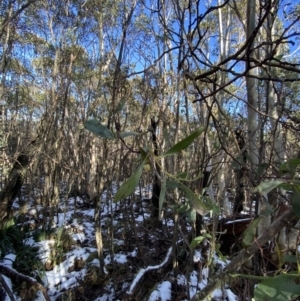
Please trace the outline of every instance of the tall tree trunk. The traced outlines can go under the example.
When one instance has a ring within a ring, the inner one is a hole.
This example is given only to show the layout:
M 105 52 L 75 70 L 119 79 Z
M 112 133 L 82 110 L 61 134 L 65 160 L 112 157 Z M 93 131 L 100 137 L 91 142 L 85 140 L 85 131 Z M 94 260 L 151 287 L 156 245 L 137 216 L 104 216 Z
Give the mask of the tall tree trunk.
M 266 101 L 269 115 L 273 138 L 273 153 L 274 163 L 276 167 L 283 163 L 286 159 L 286 153 L 284 140 L 283 135 L 282 126 L 279 120 L 281 116 L 279 110 L 278 112 L 278 107 L 282 108 L 276 104 L 279 102 L 280 103 L 276 96 L 274 88 L 274 83 L 270 80 L 265 82 L 266 90 Z M 277 15 L 277 6 L 274 2 L 274 6 L 272 10 L 272 14 L 268 15 L 266 28 L 267 34 L 267 39 L 272 46 L 272 42 L 273 43 L 275 19 Z M 277 245 L 280 252 L 287 250 L 286 228 L 283 228 L 279 233 L 277 239 Z M 276 194 L 276 199 L 273 205 L 279 206 L 285 202 L 284 198 L 281 196 L 285 194 L 284 189 L 280 189 L 280 193 Z M 272 67 L 268 67 L 267 71 L 263 70 L 264 75 L 267 77 L 271 77 L 273 73 Z M 272 47 L 267 45 L 266 57 L 269 57 L 272 53 Z
M 256 74 L 256 69 L 252 67 L 251 58 L 255 58 L 255 53 L 254 48 L 256 39 L 254 29 L 255 29 L 256 5 L 256 0 L 248 0 L 247 5 L 247 40 L 249 43 L 246 54 L 249 59 L 248 59 L 246 63 L 247 73 L 246 81 L 248 104 L 248 137 L 249 149 L 248 147 L 250 164 L 252 173 L 249 176 L 250 183 L 255 186 L 259 183 L 256 182 L 255 173 L 256 173 L 259 160 L 259 154 L 257 137 L 256 135 L 258 128 L 258 118 L 257 113 L 258 105 L 257 98 L 258 100 L 256 80 L 254 77 L 258 74 Z M 259 235 L 269 226 L 271 221 L 270 216 L 263 216 L 259 224 L 258 229 L 258 233 Z M 258 206 L 258 213 L 260 212 L 262 203 L 260 198 L 257 198 Z
M 224 160 L 225 162 L 225 152 L 222 148 L 219 153 L 218 158 L 219 166 L 217 175 L 218 179 L 218 186 L 217 201 L 223 208 L 223 212 L 225 216 L 230 215 L 232 210 L 231 209 L 231 205 L 227 197 L 225 197 L 226 177 L 226 170 Z M 229 39 L 228 32 L 229 24 L 227 24 L 227 31 L 225 35 L 223 25 L 224 16 L 223 13 L 223 8 L 219 8 L 218 11 L 219 30 L 220 50 L 220 61 L 222 61 L 228 56 L 229 50 L 229 42 L 228 44 Z M 222 113 L 224 101 L 224 90 L 220 90 L 218 100 L 220 100 L 218 114 L 218 118 L 219 122 L 223 122 L 221 121 L 225 119 Z M 219 80 L 219 86 L 223 86 L 225 83 L 225 73 L 221 71 L 221 77 Z M 227 13 L 227 23 L 231 22 L 230 21 L 229 13 Z M 218 0 L 218 5 L 221 6 L 221 2 L 222 1 Z

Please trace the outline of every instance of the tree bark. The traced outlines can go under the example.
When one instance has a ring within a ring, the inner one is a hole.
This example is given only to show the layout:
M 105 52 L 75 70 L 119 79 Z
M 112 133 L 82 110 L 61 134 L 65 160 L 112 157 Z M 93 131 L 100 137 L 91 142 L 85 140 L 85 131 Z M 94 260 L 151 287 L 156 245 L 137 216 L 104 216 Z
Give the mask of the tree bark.
M 14 200 L 21 188 L 23 184 L 25 176 L 26 171 L 30 161 L 29 157 L 26 153 L 21 153 L 14 164 L 12 169 L 9 175 L 9 179 L 7 184 L 1 192 L 0 195 L 0 217 L 2 220 L 10 217 L 11 208 Z

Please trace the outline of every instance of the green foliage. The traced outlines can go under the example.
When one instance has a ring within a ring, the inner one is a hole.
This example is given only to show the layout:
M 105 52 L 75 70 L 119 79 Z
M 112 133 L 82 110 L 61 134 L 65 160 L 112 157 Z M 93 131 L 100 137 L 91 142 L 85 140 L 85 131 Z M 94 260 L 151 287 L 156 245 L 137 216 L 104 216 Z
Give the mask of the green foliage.
M 300 217 L 300 186 L 298 185 L 295 187 L 294 188 L 292 194 L 292 200 L 293 210 L 295 214 L 299 219 Z
M 254 293 L 254 297 L 255 301 L 285 301 L 292 300 L 300 296 L 300 273 L 296 274 L 282 274 L 271 277 L 259 283 L 255 288 Z
M 177 154 L 181 151 L 185 149 L 189 146 L 190 146 L 192 142 L 202 134 L 205 129 L 204 127 L 198 127 L 193 133 L 177 143 L 161 156 L 165 157 Z
M 127 138 L 128 137 L 137 135 L 137 133 L 133 132 L 122 132 L 118 134 L 121 136 L 119 137 L 123 138 Z
M 39 279 L 40 279 L 44 273 L 44 266 L 40 259 L 39 260 L 38 254 L 39 248 L 24 244 L 23 244 L 22 248 L 18 248 L 16 251 L 16 257 L 14 263 L 13 261 L 13 266 L 16 270 L 25 275 L 31 274 L 34 272 L 38 280 Z
M 15 259 L 13 262 L 13 268 L 19 272 L 25 275 L 29 275 L 34 277 L 38 280 L 40 280 L 44 273 L 44 267 L 38 256 L 39 248 L 29 245 L 28 245 L 23 242 L 24 234 L 21 230 L 16 223 L 16 219 L 13 218 L 0 225 L 0 258 L 3 259 L 8 253 L 12 253 L 16 255 Z M 18 283 L 14 283 L 18 286 L 19 285 L 18 289 L 21 289 L 22 284 Z
M 49 240 L 49 239 L 54 240 L 54 244 L 52 248 L 51 253 L 50 261 L 54 264 L 58 264 L 64 260 L 65 254 L 67 252 L 71 249 L 74 244 L 74 242 L 73 238 L 72 238 L 64 227 L 61 227 L 56 229 L 54 228 L 44 231 L 46 230 L 36 230 L 34 234 L 34 238 L 36 241 L 40 241 Z
M 203 198 L 200 197 L 196 194 L 188 187 L 185 185 L 181 183 L 177 183 L 179 184 L 179 188 L 184 191 L 186 196 L 189 200 L 191 203 L 193 208 L 201 215 L 205 215 L 209 210 L 208 205 L 203 202 Z
M 291 179 L 292 180 L 278 179 L 263 182 L 258 186 L 254 190 L 262 194 L 266 194 L 277 188 L 280 188 L 292 192 L 292 204 L 295 215 L 300 219 L 300 182 L 297 176 L 298 170 L 299 172 L 300 159 L 291 159 L 283 163 L 282 163 L 279 169 L 282 174 L 286 174 L 290 175 Z
M 116 112 L 118 112 L 122 111 L 122 110 L 124 107 L 126 103 L 126 98 L 122 98 L 118 104 L 116 108 Z
M 145 162 L 144 160 L 142 163 L 136 171 L 132 174 L 128 180 L 124 182 L 118 190 L 114 198 L 114 201 L 117 202 L 128 197 L 133 192 L 135 188 L 138 184 L 142 173 Z
M 85 121 L 84 126 L 87 129 L 96 135 L 103 138 L 111 139 L 115 139 L 115 135 L 105 126 L 101 124 L 98 120 L 94 119 L 89 120 Z
M 286 162 L 282 163 L 279 169 L 281 173 L 285 174 L 288 173 L 293 178 L 295 178 L 297 170 L 298 171 L 299 171 L 300 159 L 294 158 L 296 159 L 291 159 Z
M 249 247 L 254 241 L 254 240 L 256 236 L 256 231 L 259 223 L 261 219 L 261 217 L 258 217 L 254 219 L 243 233 L 242 236 L 242 246 L 245 248 Z
M 203 233 L 202 235 L 195 238 L 194 238 L 190 244 L 190 248 L 194 248 L 199 244 L 205 239 L 212 239 L 212 236 L 208 233 Z
M 16 225 L 15 220 L 14 218 L 13 218 L 0 225 L 0 258 L 2 258 L 6 255 L 11 251 L 22 248 L 23 244 L 22 239 L 22 234 L 20 230 Z
M 195 209 L 197 213 L 201 215 L 205 215 L 207 213 L 212 210 L 215 214 L 219 212 L 219 207 L 210 200 L 210 198 L 204 196 L 200 196 L 195 193 L 187 186 L 180 182 L 181 178 L 177 178 L 172 180 L 168 180 L 166 184 L 167 189 L 172 190 L 176 188 L 184 192 L 186 198 L 190 201 L 190 205 L 187 209 L 187 210 L 191 207 Z M 185 207 L 180 207 L 180 212 L 183 212 L 183 208 L 187 208 Z
M 299 296 L 300 296 L 300 274 L 299 273 L 289 274 L 282 273 L 280 274 L 262 281 L 255 287 L 254 296 L 255 301 L 283 301 L 292 300 Z M 259 193 L 268 193 L 274 189 L 279 188 L 293 192 L 292 193 L 292 202 L 294 214 L 300 219 L 300 184 L 297 173 L 299 172 L 300 159 L 291 159 L 281 164 L 279 171 L 284 175 L 288 174 L 290 177 L 286 179 L 277 179 L 275 180 L 262 182 L 256 189 Z M 243 245 L 247 246 L 252 243 L 254 238 L 253 236 L 258 223 L 260 219 L 255 219 L 243 234 Z M 282 258 L 284 262 L 294 262 L 298 260 L 295 256 L 286 257 Z M 262 215 L 270 215 L 270 208 L 266 207 Z
M 263 182 L 258 186 L 256 187 L 255 191 L 256 191 L 262 194 L 266 194 L 270 192 L 276 188 L 281 187 L 279 186 L 286 182 L 283 180 L 277 179 L 279 180 L 275 180 Z
M 187 218 L 188 222 L 192 223 L 196 222 L 196 218 L 197 214 L 196 210 L 194 208 L 190 208 L 188 211 L 188 215 Z

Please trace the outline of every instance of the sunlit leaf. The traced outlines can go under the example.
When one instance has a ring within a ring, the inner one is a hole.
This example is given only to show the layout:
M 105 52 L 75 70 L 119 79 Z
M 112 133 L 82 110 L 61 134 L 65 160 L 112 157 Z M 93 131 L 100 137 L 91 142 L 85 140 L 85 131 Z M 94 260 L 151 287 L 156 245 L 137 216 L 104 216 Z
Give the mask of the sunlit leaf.
M 190 247 L 193 248 L 194 248 L 199 244 L 205 239 L 212 239 L 212 236 L 208 233 L 204 233 L 204 234 L 193 239 L 191 243 L 190 242 Z
M 194 238 L 190 244 L 190 248 L 194 248 L 202 242 L 205 238 L 204 236 L 199 236 L 195 238 Z
M 114 202 L 117 202 L 123 199 L 124 199 L 133 193 L 136 186 L 138 185 L 140 178 L 141 177 L 144 165 L 144 160 L 142 163 L 136 171 L 132 174 L 128 180 L 123 183 L 116 193 L 114 198 Z
M 191 208 L 188 212 L 188 216 L 187 218 L 188 222 L 192 223 L 196 221 L 196 210 L 192 208 L 192 210 Z
M 256 191 L 263 194 L 267 194 L 268 193 L 279 186 L 281 184 L 286 183 L 284 182 L 286 181 L 282 180 L 277 179 L 279 180 L 274 180 L 263 182 L 256 187 L 255 190 Z
M 98 120 L 94 119 L 90 120 L 85 121 L 84 126 L 86 129 L 98 136 L 104 138 L 111 139 L 115 139 L 115 137 L 113 133 L 105 126 L 101 124 Z
M 197 138 L 203 133 L 204 129 L 203 127 L 200 127 L 197 129 L 190 135 L 179 142 L 172 147 L 166 152 L 161 156 L 165 156 L 163 157 L 174 155 L 185 149 L 190 145 L 191 145 L 193 141 Z

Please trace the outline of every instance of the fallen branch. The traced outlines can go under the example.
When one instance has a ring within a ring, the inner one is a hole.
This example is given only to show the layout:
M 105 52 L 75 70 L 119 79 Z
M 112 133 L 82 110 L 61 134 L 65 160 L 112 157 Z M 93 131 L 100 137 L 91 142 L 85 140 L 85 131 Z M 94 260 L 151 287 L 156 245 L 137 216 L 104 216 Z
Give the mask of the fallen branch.
M 11 279 L 15 279 L 17 280 L 26 282 L 35 287 L 42 292 L 46 301 L 51 301 L 49 296 L 48 296 L 46 288 L 40 284 L 33 278 L 29 276 L 24 275 L 13 269 L 4 265 L 0 264 L 0 274 L 2 274 L 10 278 Z
M 132 295 L 134 291 L 135 288 L 145 274 L 150 271 L 157 270 L 161 268 L 167 264 L 171 257 L 172 249 L 172 247 L 170 247 L 163 262 L 161 264 L 154 266 L 149 266 L 146 268 L 140 270 L 134 279 L 129 289 L 126 293 L 128 295 Z
M 206 301 L 215 289 L 217 289 L 225 279 L 226 275 L 234 272 L 236 273 L 241 266 L 243 264 L 251 258 L 255 254 L 257 250 L 263 246 L 277 234 L 282 228 L 286 227 L 293 218 L 294 214 L 293 210 L 291 207 L 285 211 L 283 215 L 277 219 L 266 229 L 263 232 L 252 244 L 251 246 L 243 250 L 235 257 L 231 261 L 224 269 L 224 270 L 211 279 L 208 284 L 200 293 L 195 295 L 192 299 L 194 301 Z
M 12 291 L 8 284 L 6 283 L 5 279 L 4 279 L 2 274 L 0 274 L 0 282 L 3 289 L 4 296 L 0 296 L 2 299 L 0 300 L 6 300 L 6 295 L 8 295 L 11 301 L 16 301 L 16 300 Z

